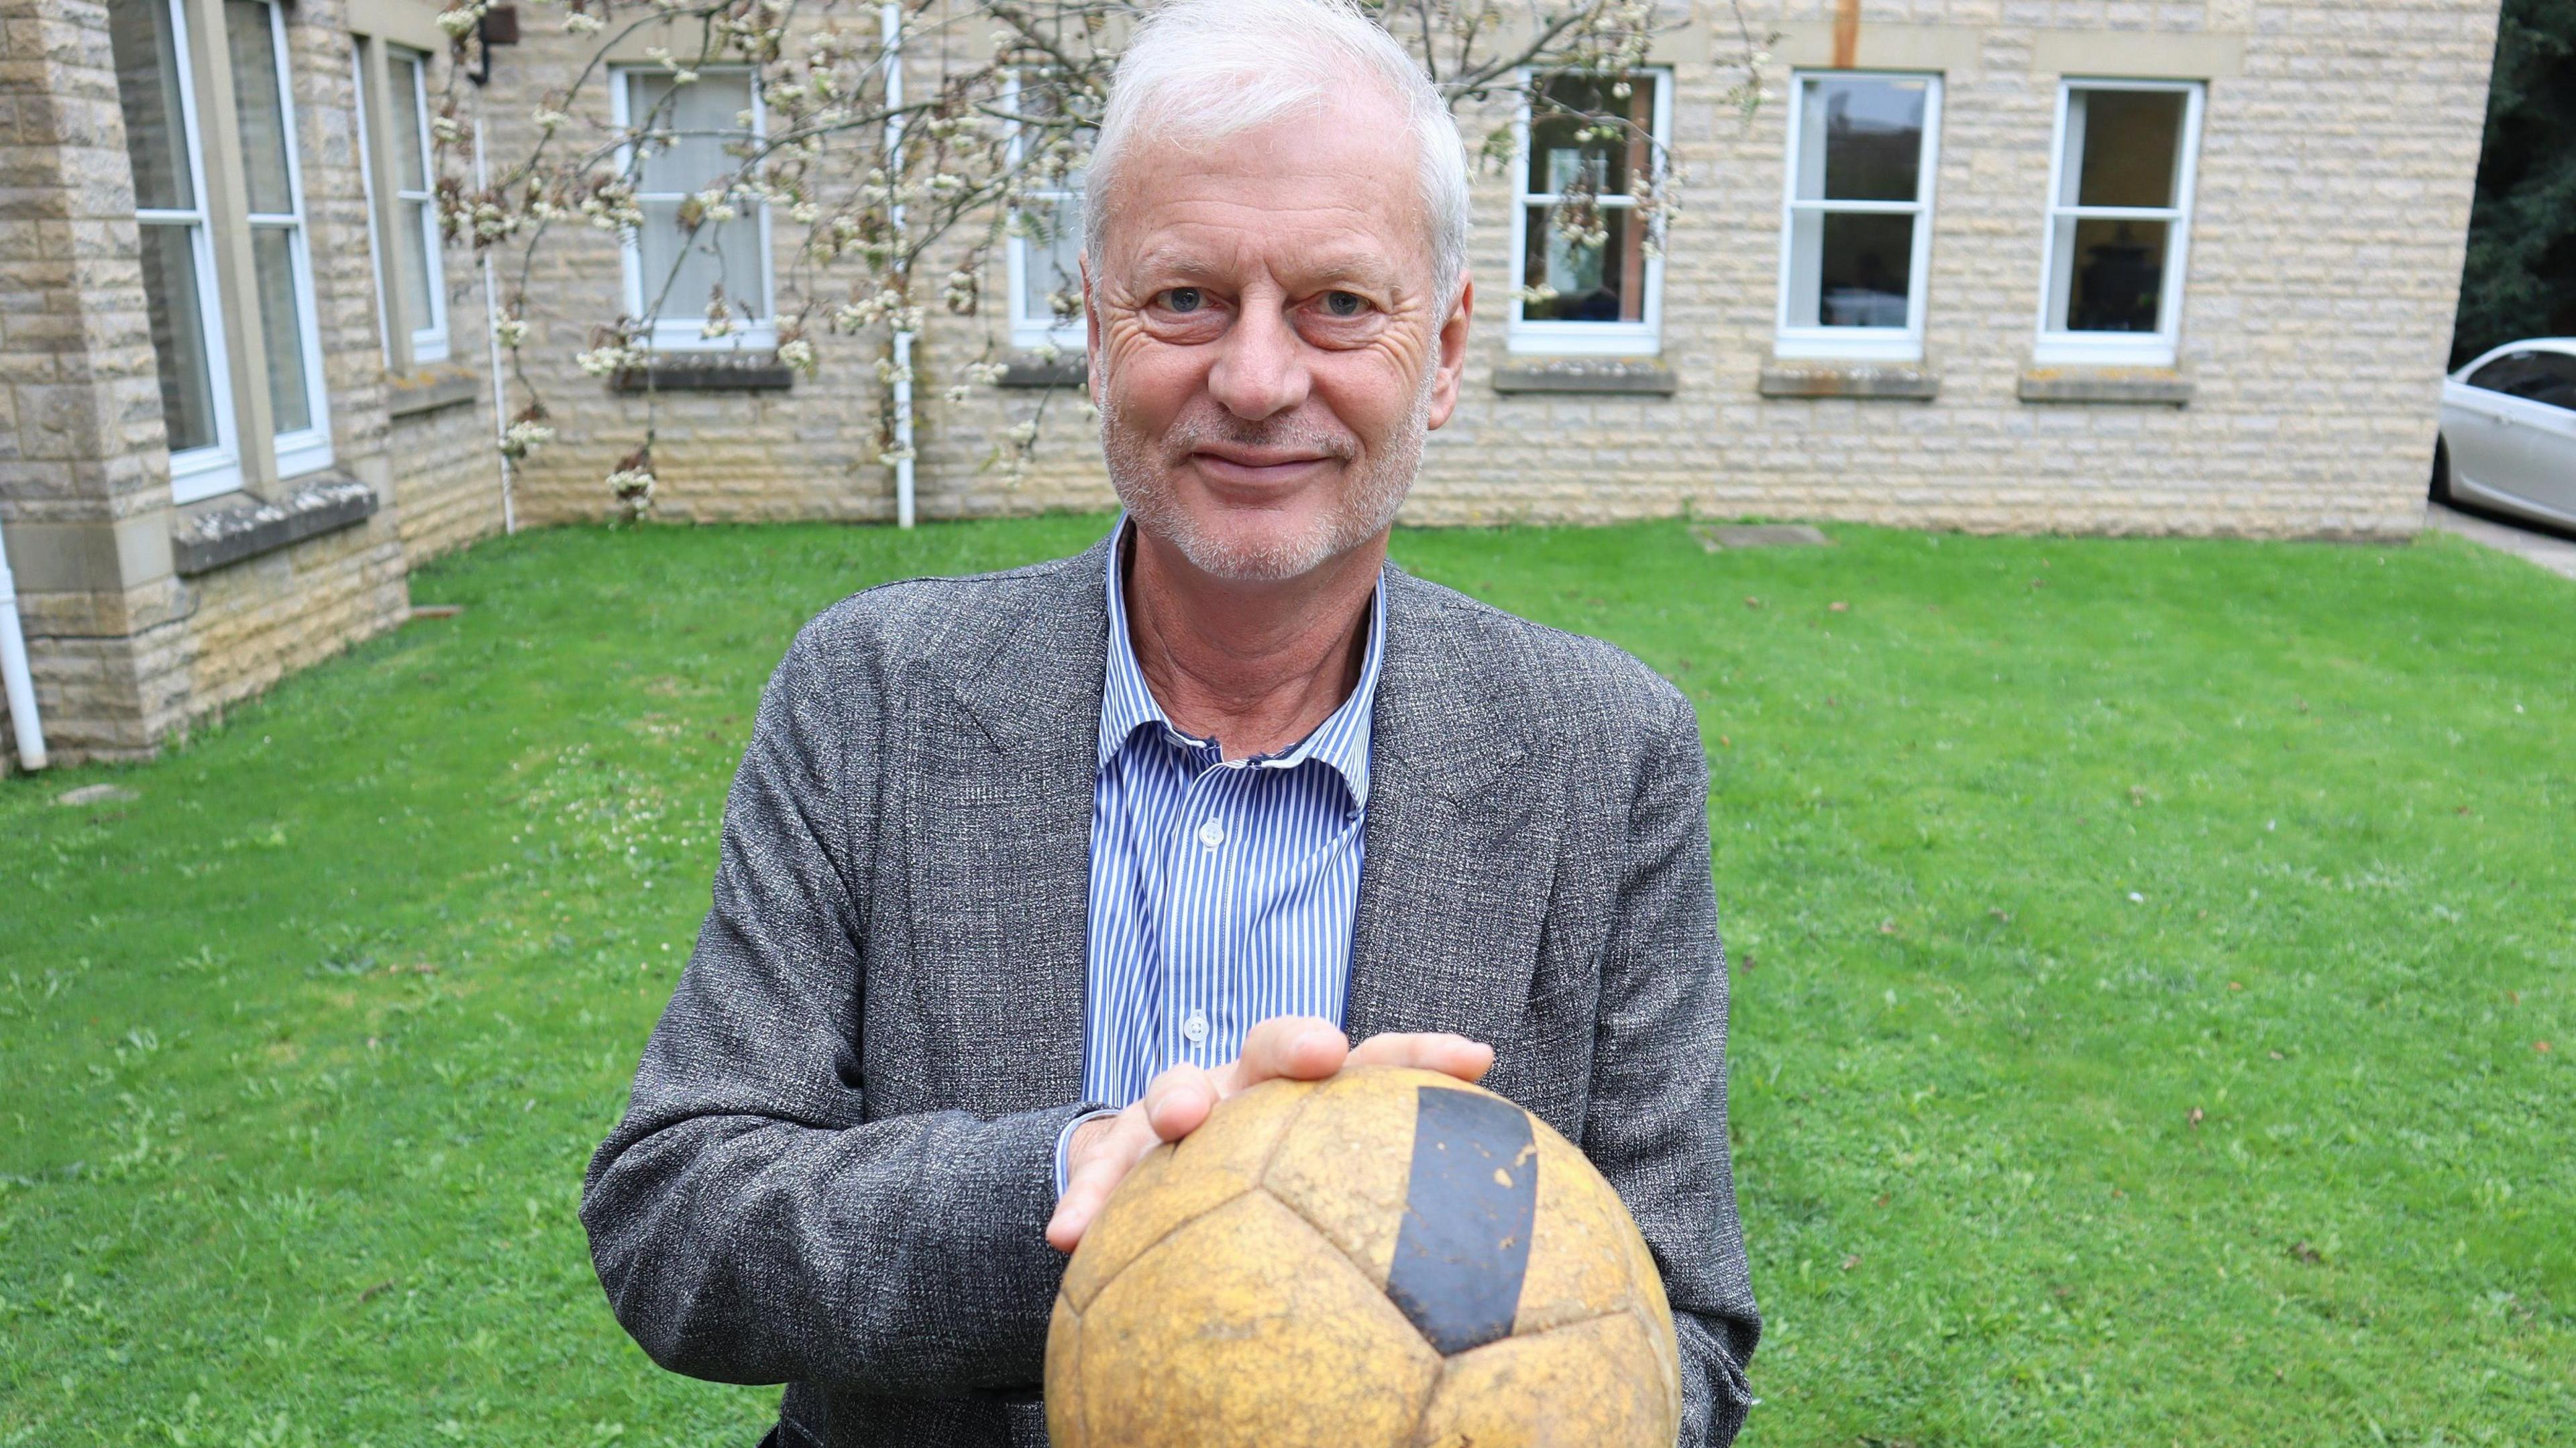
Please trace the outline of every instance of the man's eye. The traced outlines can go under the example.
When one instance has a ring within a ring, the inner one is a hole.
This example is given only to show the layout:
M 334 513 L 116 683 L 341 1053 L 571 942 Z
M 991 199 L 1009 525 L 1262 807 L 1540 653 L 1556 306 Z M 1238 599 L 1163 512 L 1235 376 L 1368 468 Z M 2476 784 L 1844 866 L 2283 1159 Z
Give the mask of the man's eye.
M 1163 304 L 1167 310 L 1179 313 L 1191 313 L 1200 309 L 1204 299 L 1199 289 L 1188 287 L 1168 289 L 1163 295 Z
M 1323 307 L 1328 314 L 1337 318 L 1350 318 L 1359 316 L 1367 310 L 1368 303 L 1358 295 L 1345 291 L 1336 290 L 1326 293 L 1323 299 Z

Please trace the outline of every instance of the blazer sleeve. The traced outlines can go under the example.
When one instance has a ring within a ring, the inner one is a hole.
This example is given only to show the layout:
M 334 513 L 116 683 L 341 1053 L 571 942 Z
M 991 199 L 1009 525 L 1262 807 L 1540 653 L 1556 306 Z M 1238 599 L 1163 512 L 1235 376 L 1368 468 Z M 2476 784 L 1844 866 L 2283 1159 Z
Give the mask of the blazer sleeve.
M 1718 933 L 1706 807 L 1708 780 L 1704 749 L 1690 702 L 1669 684 L 1657 679 L 1603 965 L 1592 1094 L 1583 1147 L 1629 1207 L 1659 1266 L 1674 1318 L 1682 1373 L 1682 1448 L 1725 1448 L 1739 1431 L 1752 1401 L 1744 1371 L 1760 1332 L 1733 1191 L 1727 1113 L 1728 972 Z
M 767 686 L 725 809 L 712 903 L 687 966 L 643 1053 L 625 1116 L 591 1159 L 580 1208 L 598 1275 L 620 1322 L 658 1364 L 692 1376 L 733 1383 L 819 1382 L 886 1396 L 939 1396 L 1035 1386 L 1062 1258 L 1044 1242 L 1056 1136 L 1080 1105 L 982 1119 L 952 1110 L 867 1120 L 857 1053 L 866 856 L 853 846 L 874 806 L 873 718 L 833 699 L 851 647 L 826 645 L 829 616 L 804 630 Z

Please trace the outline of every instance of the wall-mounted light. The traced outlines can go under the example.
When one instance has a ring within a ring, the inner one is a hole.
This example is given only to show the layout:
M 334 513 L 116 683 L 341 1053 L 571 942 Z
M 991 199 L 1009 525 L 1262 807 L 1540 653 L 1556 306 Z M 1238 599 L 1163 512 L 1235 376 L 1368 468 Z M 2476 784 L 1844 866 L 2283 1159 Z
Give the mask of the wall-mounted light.
M 501 4 L 487 8 L 475 24 L 478 52 L 476 69 L 468 73 L 468 79 L 478 86 L 487 85 L 491 75 L 491 58 L 493 46 L 514 45 L 520 42 L 519 16 L 515 5 Z

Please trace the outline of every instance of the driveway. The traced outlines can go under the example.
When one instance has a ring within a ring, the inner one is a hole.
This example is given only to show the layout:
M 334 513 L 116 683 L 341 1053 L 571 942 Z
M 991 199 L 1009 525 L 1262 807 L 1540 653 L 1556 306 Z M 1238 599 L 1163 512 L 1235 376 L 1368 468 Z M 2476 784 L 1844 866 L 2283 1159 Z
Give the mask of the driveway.
M 2571 579 L 2576 579 L 2576 540 L 2571 540 L 2460 512 L 2437 502 L 2427 507 L 2426 526 L 2449 532 L 2489 547 L 2519 556 L 2545 569 Z

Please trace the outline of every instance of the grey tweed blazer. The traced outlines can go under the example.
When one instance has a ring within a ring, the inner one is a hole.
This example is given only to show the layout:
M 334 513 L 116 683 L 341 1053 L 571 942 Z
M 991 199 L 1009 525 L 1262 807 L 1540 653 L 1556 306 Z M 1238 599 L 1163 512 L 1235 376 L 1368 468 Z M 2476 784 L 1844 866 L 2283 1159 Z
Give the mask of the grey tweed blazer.
M 776 1438 L 791 1448 L 1044 1443 L 1041 1354 L 1063 1260 L 1044 1241 L 1056 1138 L 1081 1101 L 1090 822 L 1105 652 L 1104 543 L 1080 557 L 989 576 L 894 583 L 849 597 L 805 626 L 768 685 L 726 807 L 711 909 L 673 997 L 646 1045 L 626 1114 L 591 1160 L 581 1206 L 596 1268 L 619 1320 L 660 1365 L 704 1379 L 789 1386 Z M 1726 1112 L 1727 973 L 1715 926 L 1701 737 L 1685 696 L 1615 647 L 1522 621 L 1390 567 L 1364 858 L 1347 995 L 1348 1031 L 1456 1030 L 1496 1047 L 1489 1084 L 1583 1147 L 1625 1199 L 1660 1265 L 1680 1336 L 1685 1445 L 1726 1444 L 1742 1422 L 1758 1325 L 1733 1196 Z

